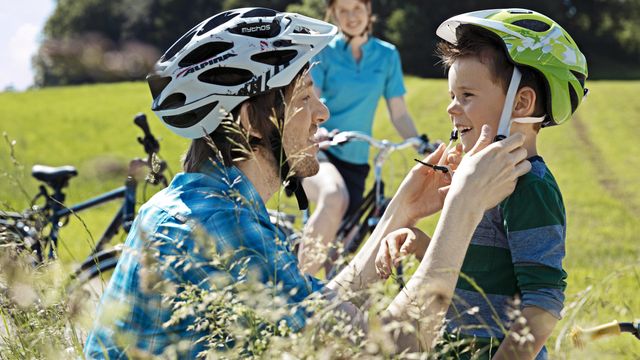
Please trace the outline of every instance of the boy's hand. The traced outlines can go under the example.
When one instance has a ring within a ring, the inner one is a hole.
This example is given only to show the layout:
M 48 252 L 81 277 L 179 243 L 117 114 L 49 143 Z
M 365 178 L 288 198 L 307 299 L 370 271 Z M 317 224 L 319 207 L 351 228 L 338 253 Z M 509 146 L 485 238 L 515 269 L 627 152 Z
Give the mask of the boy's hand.
M 402 228 L 394 231 L 386 235 L 381 244 L 375 260 L 376 271 L 379 277 L 385 279 L 389 277 L 391 273 L 391 265 L 397 267 L 402 259 L 409 254 L 414 254 L 420 260 L 421 260 L 430 242 L 430 237 L 420 230 L 414 227 L 409 228 Z

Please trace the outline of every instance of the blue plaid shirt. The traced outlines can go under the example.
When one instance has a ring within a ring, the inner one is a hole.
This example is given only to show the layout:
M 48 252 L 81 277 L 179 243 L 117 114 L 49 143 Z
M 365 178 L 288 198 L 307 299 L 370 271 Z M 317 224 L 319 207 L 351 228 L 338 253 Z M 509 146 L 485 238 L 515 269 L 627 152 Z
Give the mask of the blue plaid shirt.
M 271 223 L 265 206 L 257 191 L 239 169 L 208 163 L 199 173 L 183 173 L 176 175 L 171 184 L 141 207 L 125 245 L 125 249 L 102 298 L 95 325 L 87 340 L 84 351 L 87 358 L 121 359 L 140 351 L 149 354 L 159 355 L 169 346 L 186 341 L 190 345 L 189 356 L 193 357 L 205 349 L 203 343 L 196 343 L 204 334 L 188 328 L 189 320 L 168 326 L 163 326 L 171 317 L 171 309 L 160 294 L 143 290 L 144 282 L 145 250 L 152 250 L 157 260 L 167 262 L 169 270 L 160 272 L 163 278 L 177 283 L 190 283 L 208 290 L 211 279 L 221 273 L 200 251 L 201 241 L 194 234 L 194 227 L 202 228 L 209 236 L 209 248 L 215 247 L 217 253 L 232 250 L 232 256 L 238 260 L 246 260 L 252 269 L 257 269 L 258 280 L 266 284 L 277 284 L 281 295 L 287 296 L 290 311 L 284 319 L 294 331 L 302 329 L 309 314 L 299 303 L 314 292 L 320 291 L 323 286 L 319 280 L 304 274 L 299 270 L 297 258 L 291 251 L 281 231 Z M 239 272 L 231 272 L 231 276 L 238 280 Z M 175 256 L 181 253 L 188 256 Z

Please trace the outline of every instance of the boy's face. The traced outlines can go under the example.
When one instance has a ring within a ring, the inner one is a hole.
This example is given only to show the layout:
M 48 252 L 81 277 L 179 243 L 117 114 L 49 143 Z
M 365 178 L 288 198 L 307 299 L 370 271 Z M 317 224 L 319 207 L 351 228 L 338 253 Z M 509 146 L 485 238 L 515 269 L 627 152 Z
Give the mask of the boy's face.
M 483 124 L 489 124 L 492 130 L 492 138 L 497 132 L 499 121 L 506 95 L 502 86 L 493 77 L 487 64 L 482 63 L 478 57 L 468 56 L 455 60 L 448 72 L 448 82 L 451 101 L 447 109 L 454 127 L 458 130 L 460 140 L 463 146 L 463 151 L 468 152 L 473 147 L 480 135 Z

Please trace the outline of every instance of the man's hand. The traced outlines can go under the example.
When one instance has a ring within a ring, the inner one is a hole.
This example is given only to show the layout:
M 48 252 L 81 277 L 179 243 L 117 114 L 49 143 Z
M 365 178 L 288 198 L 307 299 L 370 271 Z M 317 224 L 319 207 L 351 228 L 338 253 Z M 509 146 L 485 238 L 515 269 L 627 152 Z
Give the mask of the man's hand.
M 524 136 L 518 133 L 498 142 L 492 143 L 491 131 L 489 125 L 484 125 L 479 140 L 471 151 L 465 155 L 460 164 L 449 190 L 449 196 L 460 196 L 464 201 L 466 206 L 479 208 L 483 210 L 487 210 L 495 206 L 507 196 L 512 193 L 519 177 L 527 173 L 531 168 L 531 164 L 526 160 L 527 152 L 522 146 L 524 142 Z
M 408 224 L 413 224 L 419 219 L 435 213 L 441 209 L 451 180 L 452 173 L 456 170 L 461 159 L 461 147 L 456 147 L 447 152 L 444 144 L 441 144 L 436 151 L 428 156 L 422 161 L 431 164 L 436 164 L 449 167 L 452 171 L 448 173 L 443 173 L 421 164 L 418 164 L 413 167 L 403 181 L 397 191 L 389 207 L 396 205 L 395 212 L 399 211 L 398 215 L 403 216 L 408 220 Z
M 386 279 L 390 276 L 392 266 L 397 267 L 401 260 L 409 254 L 413 254 L 421 261 L 430 241 L 430 237 L 420 230 L 414 227 L 409 228 L 401 228 L 390 233 L 383 239 L 375 261 L 376 271 L 380 278 Z

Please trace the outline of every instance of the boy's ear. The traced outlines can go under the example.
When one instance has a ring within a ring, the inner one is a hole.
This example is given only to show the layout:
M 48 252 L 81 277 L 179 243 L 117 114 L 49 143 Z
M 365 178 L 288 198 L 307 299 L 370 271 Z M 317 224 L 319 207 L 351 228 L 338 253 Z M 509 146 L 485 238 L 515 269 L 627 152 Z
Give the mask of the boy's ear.
M 536 104 L 536 94 L 534 89 L 528 86 L 525 86 L 518 90 L 514 103 L 514 108 L 512 116 L 515 118 L 524 117 L 529 117 L 534 115 Z
M 262 140 L 262 134 L 258 133 L 256 129 L 251 126 L 251 122 L 249 120 L 249 105 L 246 101 L 245 103 L 241 104 L 241 107 L 239 115 L 239 122 L 242 129 L 246 132 L 248 136 L 257 138 Z

